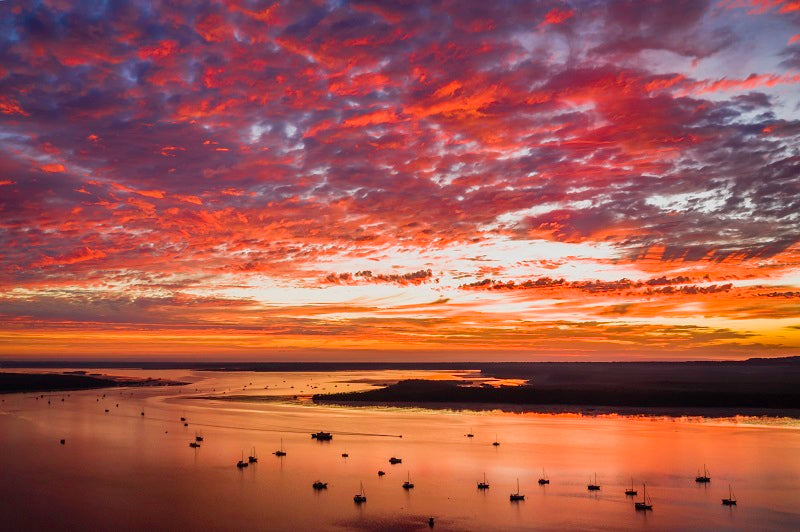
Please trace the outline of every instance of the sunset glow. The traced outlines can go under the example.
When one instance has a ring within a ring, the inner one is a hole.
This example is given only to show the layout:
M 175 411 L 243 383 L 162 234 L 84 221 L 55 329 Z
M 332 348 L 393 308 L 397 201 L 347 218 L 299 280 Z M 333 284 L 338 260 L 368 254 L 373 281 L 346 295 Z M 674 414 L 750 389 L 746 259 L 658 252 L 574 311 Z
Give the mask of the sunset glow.
M 194 358 L 249 360 L 671 360 L 796 355 L 800 346 L 800 3 L 791 0 L 463 2 L 264 2 L 243 0 L 135 3 L 12 0 L 0 6 L 0 358 Z

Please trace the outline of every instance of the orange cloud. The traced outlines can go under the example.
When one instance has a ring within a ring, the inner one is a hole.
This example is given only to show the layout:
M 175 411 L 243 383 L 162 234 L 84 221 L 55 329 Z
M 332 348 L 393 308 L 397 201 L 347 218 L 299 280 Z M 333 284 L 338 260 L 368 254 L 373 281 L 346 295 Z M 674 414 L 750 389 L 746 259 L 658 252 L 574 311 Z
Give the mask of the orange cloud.
M 181 201 L 198 205 L 202 205 L 204 203 L 203 202 L 200 198 L 196 196 L 178 195 L 176 193 L 175 197 Z
M 58 163 L 47 163 L 49 164 L 40 165 L 40 169 L 45 172 L 50 173 L 57 173 L 65 171 L 65 165 Z
M 359 127 L 371 125 L 377 125 L 389 122 L 394 122 L 400 119 L 395 112 L 396 111 L 386 109 L 388 110 L 379 110 L 363 115 L 357 116 L 347 120 L 342 123 L 343 127 Z
M 29 114 L 23 110 L 19 103 L 15 100 L 9 97 L 0 95 L 0 113 L 11 115 L 12 114 L 18 114 L 24 116 L 29 116 Z
M 440 98 L 452 96 L 455 92 L 461 88 L 462 86 L 461 82 L 455 80 L 438 89 L 433 95 L 436 98 Z

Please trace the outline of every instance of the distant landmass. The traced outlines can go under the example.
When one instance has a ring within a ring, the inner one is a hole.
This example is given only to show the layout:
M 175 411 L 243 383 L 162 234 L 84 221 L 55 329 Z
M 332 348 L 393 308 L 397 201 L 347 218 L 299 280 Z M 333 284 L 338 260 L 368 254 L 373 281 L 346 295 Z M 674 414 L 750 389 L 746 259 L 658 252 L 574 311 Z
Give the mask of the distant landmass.
M 10 393 L 56 391 L 67 391 L 126 386 L 146 386 L 179 385 L 184 383 L 159 379 L 138 379 L 103 376 L 86 375 L 74 372 L 68 374 L 14 373 L 0 372 L 0 393 Z
M 564 405 L 609 407 L 612 412 L 620 407 L 673 409 L 677 413 L 690 412 L 686 409 L 720 408 L 748 414 L 789 415 L 797 418 L 800 413 L 800 357 L 777 359 L 754 359 L 742 362 L 631 363 L 555 363 L 495 364 L 482 367 L 483 374 L 498 378 L 526 379 L 527 384 L 522 386 L 469 386 L 460 381 L 407 380 L 369 391 L 314 395 L 313 400 L 318 403 L 435 405 L 439 404 L 545 406 Z

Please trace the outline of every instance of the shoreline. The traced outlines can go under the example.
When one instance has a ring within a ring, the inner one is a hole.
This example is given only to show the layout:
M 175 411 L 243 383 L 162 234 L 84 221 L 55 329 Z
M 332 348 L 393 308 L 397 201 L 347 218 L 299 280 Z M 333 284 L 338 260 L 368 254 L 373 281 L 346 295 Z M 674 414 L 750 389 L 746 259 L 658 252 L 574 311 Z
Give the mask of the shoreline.
M 800 409 L 735 409 L 723 407 L 694 407 L 681 409 L 670 407 L 618 407 L 606 405 L 530 404 L 523 405 L 506 403 L 471 403 L 418 401 L 400 402 L 356 401 L 316 401 L 312 402 L 318 406 L 338 406 L 360 408 L 385 408 L 443 410 L 458 412 L 483 412 L 500 411 L 506 413 L 524 414 L 528 413 L 550 415 L 572 414 L 584 417 L 613 416 L 652 418 L 685 418 L 726 419 L 739 417 L 800 420 Z

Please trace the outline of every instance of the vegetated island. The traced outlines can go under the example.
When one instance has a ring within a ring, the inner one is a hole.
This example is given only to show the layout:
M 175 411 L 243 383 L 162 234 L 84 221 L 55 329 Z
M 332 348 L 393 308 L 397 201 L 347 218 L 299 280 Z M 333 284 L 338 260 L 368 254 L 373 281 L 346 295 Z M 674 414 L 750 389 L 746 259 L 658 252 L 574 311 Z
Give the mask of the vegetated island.
M 405 380 L 381 388 L 365 391 L 314 395 L 312 399 L 317 404 L 329 403 L 356 406 L 420 406 L 433 408 L 468 409 L 496 408 L 513 411 L 621 413 L 651 413 L 676 416 L 689 415 L 713 416 L 750 415 L 800 417 L 800 357 L 767 360 L 756 359 L 735 363 L 532 363 L 522 366 L 493 368 L 492 376 L 502 378 L 526 378 L 527 384 L 520 386 L 476 386 L 464 381 Z
M 46 392 L 61 391 L 71 391 L 102 388 L 129 386 L 172 386 L 187 384 L 182 382 L 151 378 L 143 379 L 102 375 L 87 375 L 82 372 L 56 373 L 12 373 L 0 372 L 0 393 Z

